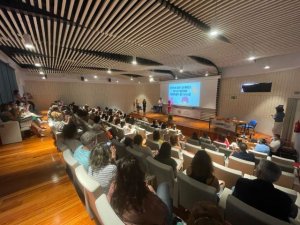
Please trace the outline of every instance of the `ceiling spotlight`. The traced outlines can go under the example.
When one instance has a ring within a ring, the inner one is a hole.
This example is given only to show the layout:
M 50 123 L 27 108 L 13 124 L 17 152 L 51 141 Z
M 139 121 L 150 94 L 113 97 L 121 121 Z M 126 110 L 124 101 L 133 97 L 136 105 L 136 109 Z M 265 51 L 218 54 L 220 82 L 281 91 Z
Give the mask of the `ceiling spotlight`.
M 22 36 L 23 40 L 23 41 L 25 48 L 29 49 L 33 49 L 35 48 L 31 39 L 31 36 L 29 34 L 25 34 Z
M 34 65 L 37 67 L 41 67 L 42 66 L 39 60 L 37 59 L 34 60 Z
M 116 83 L 120 83 L 119 82 L 117 79 Z
M 136 56 L 133 56 L 132 64 L 135 65 L 137 65 L 137 61 Z
M 179 77 L 175 76 L 175 80 L 179 79 L 177 78 Z
M 47 78 L 47 75 L 45 75 L 41 78 L 44 80 L 48 79 Z
M 267 65 L 263 68 L 266 69 L 270 69 L 270 66 Z
M 209 36 L 214 37 L 218 36 L 220 33 L 218 30 L 213 30 L 215 29 L 211 30 L 209 33 Z
M 247 59 L 250 61 L 254 61 L 256 59 L 255 56 L 251 56 Z
M 149 82 L 154 82 L 154 78 L 152 76 L 149 78 Z
M 111 74 L 112 72 L 110 68 L 109 70 L 108 68 L 107 73 Z
M 130 80 L 133 81 L 133 77 L 131 76 Z
M 96 75 L 94 75 L 94 78 L 97 79 L 99 77 Z
M 181 66 L 179 70 L 180 73 L 183 73 L 183 67 Z
M 39 71 L 40 76 L 41 75 L 44 75 L 45 73 L 43 71 Z
M 210 74 L 207 72 L 206 71 L 205 76 L 208 76 Z
M 142 82 L 138 81 L 138 85 L 139 84 Z
M 89 80 L 86 78 L 83 80 L 86 82 Z

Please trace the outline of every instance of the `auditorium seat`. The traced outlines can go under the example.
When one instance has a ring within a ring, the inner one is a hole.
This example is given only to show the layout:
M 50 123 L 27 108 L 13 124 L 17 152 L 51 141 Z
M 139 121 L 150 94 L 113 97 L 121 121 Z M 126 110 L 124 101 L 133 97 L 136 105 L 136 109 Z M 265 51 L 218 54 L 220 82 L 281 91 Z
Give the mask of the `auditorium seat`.
M 248 153 L 250 153 L 254 154 L 255 158 L 262 159 L 267 159 L 268 155 L 269 154 L 259 152 L 252 150 L 248 150 L 247 149 Z
M 217 147 L 218 149 L 220 147 L 227 148 L 226 144 L 222 143 L 223 142 L 213 141 L 213 145 Z
M 242 171 L 243 174 L 247 173 L 248 174 L 253 175 L 254 173 L 255 163 L 253 162 L 248 161 L 237 158 L 233 156 L 230 156 L 228 162 L 228 167 L 234 169 Z
M 149 171 L 150 174 L 155 176 L 156 178 L 156 182 L 157 186 L 162 183 L 165 182 L 166 182 L 172 185 L 171 186 L 173 189 L 174 181 L 174 175 L 173 168 L 170 166 L 162 163 L 149 156 L 146 159 L 148 163 Z
M 288 188 L 293 189 L 295 179 L 295 175 L 292 173 L 288 173 L 283 171 L 278 181 L 277 180 L 274 184 L 284 187 Z
M 185 143 L 185 150 L 193 154 L 195 154 L 200 150 L 202 150 L 200 146 L 193 145 L 188 143 Z
M 289 223 L 283 221 L 269 215 L 246 204 L 235 197 L 231 195 L 229 195 L 227 199 L 225 211 L 224 216 L 225 214 L 225 219 L 231 223 L 231 225 L 242 225 L 240 224 L 247 225 L 288 225 Z
M 137 126 L 135 126 L 136 132 L 136 134 L 138 134 L 142 136 L 144 138 L 148 137 L 147 136 L 146 134 L 146 130 Z
M 136 150 L 132 148 L 128 147 L 127 146 L 126 151 L 130 154 L 135 158 L 137 159 L 140 167 L 143 172 L 146 173 L 148 172 L 148 164 L 145 157 L 143 153 Z
M 193 157 L 194 159 L 194 154 L 191 153 L 184 150 L 182 151 L 183 155 L 183 170 L 186 170 L 191 164 Z
M 86 169 L 81 165 L 75 169 L 76 177 L 79 183 L 84 187 L 84 191 L 85 205 L 87 211 L 92 219 L 95 219 L 95 215 L 97 217 L 98 214 L 95 203 L 96 199 L 102 194 L 102 191 L 99 183 L 92 178 L 88 175 Z
M 154 140 L 147 139 L 146 141 L 146 145 L 152 150 L 159 150 L 160 148 L 159 144 L 153 141 Z
M 209 149 L 215 151 L 218 149 L 212 144 L 210 144 L 203 142 L 201 142 L 201 145 L 202 149 Z
M 116 142 L 115 140 L 114 145 L 116 149 L 117 158 L 118 160 L 128 155 L 128 151 L 127 153 L 126 148 L 124 144 L 117 141 Z
M 72 181 L 74 182 L 76 180 L 75 171 L 75 170 L 79 165 L 78 161 L 74 158 L 72 153 L 71 150 L 67 149 L 64 151 L 63 152 L 63 157 L 66 164 L 66 167 L 67 173 Z
M 97 211 L 98 217 L 99 215 L 99 220 L 102 225 L 125 225 L 117 215 L 114 211 L 109 202 L 108 201 L 107 196 L 104 194 L 102 194 L 96 201 L 95 203 Z
M 227 159 L 229 157 L 232 152 L 232 150 L 226 148 L 220 147 L 219 146 L 218 150 L 220 153 L 224 153 Z
M 188 176 L 181 172 L 177 174 L 178 190 L 178 197 L 179 205 L 185 208 L 190 210 L 196 201 L 209 201 L 217 203 L 217 199 L 216 190 L 214 187 L 204 184 Z
M 191 138 L 188 138 L 187 141 L 187 143 L 198 146 L 200 146 L 200 142 L 201 141 L 197 140 Z
M 179 149 L 172 147 L 171 150 L 171 157 L 178 159 L 182 159 L 182 157 Z
M 200 143 L 206 143 L 211 144 L 212 143 L 211 140 L 206 138 L 200 137 Z
M 213 162 L 217 163 L 221 165 L 225 166 L 225 157 L 224 153 L 222 153 L 214 151 L 207 149 L 204 150 L 208 153 L 208 154 Z
M 222 180 L 225 182 L 225 186 L 230 189 L 236 184 L 237 180 L 243 176 L 242 172 L 241 171 L 229 168 L 213 162 L 214 171 L 214 175 L 219 179 L 217 180 Z
M 293 166 L 293 163 L 295 163 L 295 161 L 290 159 L 285 158 L 274 155 L 272 155 L 271 160 L 272 161 L 279 164 L 284 164 L 289 166 Z

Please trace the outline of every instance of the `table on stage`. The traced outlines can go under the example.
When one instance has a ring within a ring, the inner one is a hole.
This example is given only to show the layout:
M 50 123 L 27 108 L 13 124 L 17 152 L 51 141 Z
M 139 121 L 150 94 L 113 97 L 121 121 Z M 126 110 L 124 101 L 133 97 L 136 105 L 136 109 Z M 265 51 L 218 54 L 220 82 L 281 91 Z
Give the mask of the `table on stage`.
M 211 128 L 211 124 L 212 125 L 216 128 L 222 129 L 229 132 L 236 134 L 237 134 L 238 128 L 241 125 L 245 125 L 248 123 L 245 121 L 243 121 L 235 119 L 221 118 L 218 117 L 214 118 L 210 118 L 209 123 L 209 129 Z

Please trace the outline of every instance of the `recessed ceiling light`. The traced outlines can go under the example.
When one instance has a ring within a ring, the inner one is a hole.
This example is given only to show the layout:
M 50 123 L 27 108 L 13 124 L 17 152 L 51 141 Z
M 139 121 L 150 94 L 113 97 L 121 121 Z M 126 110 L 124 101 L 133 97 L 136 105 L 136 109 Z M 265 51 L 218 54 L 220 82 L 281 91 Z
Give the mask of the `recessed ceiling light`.
M 133 81 L 133 77 L 131 76 L 130 80 Z
M 86 82 L 89 80 L 86 78 L 83 80 Z
M 263 68 L 266 69 L 270 69 L 270 66 L 267 65 Z
M 43 75 L 42 79 L 45 80 L 46 79 Z
M 133 56 L 132 64 L 134 65 L 138 65 L 137 64 L 136 56 Z
M 255 56 L 251 56 L 247 59 L 250 61 L 252 61 L 256 59 Z
M 37 61 L 34 65 L 37 67 L 41 67 L 42 65 L 38 62 Z
M 178 78 L 176 75 L 175 77 L 176 81 Z
M 142 82 L 138 81 L 138 85 L 139 84 Z
M 29 34 L 26 34 L 22 35 L 22 36 L 25 48 L 30 49 L 31 49 L 31 50 L 35 48 L 31 39 L 31 36 Z
M 40 76 L 41 75 L 44 75 L 45 73 L 43 71 L 39 71 Z
M 180 73 L 183 73 L 183 67 L 181 66 L 179 70 Z
M 99 77 L 96 75 L 94 75 L 94 78 L 97 79 Z
M 218 36 L 220 33 L 218 30 L 213 29 L 213 31 L 212 29 L 209 33 L 209 36 L 214 37 Z
M 210 74 L 207 72 L 206 71 L 205 76 L 208 76 Z
M 109 70 L 108 68 L 107 73 L 111 74 L 112 72 L 110 68 Z
M 117 79 L 116 83 L 120 83 L 119 82 Z
M 149 78 L 149 82 L 154 82 L 154 78 L 152 76 Z

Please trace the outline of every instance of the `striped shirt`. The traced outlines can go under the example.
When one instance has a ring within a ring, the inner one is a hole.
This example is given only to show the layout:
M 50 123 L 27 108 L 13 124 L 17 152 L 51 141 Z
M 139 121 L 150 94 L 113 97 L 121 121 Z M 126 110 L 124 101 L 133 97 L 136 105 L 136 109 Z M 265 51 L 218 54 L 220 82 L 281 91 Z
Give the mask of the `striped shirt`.
M 116 165 L 110 164 L 104 167 L 99 170 L 92 170 L 91 166 L 89 166 L 88 171 L 88 175 L 90 176 L 99 183 L 102 188 L 104 193 L 107 193 L 109 189 L 111 183 L 116 174 L 117 169 Z

